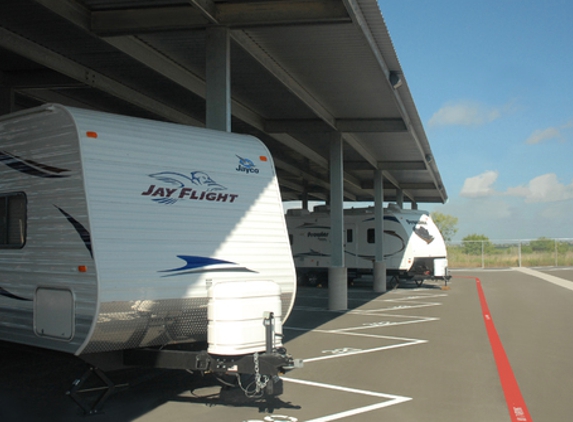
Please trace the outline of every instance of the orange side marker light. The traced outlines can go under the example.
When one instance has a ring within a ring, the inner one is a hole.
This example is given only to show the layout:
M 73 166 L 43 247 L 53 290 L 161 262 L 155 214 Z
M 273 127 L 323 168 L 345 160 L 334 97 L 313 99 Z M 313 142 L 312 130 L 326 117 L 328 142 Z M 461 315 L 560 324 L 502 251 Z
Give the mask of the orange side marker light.
M 87 131 L 86 134 L 87 137 L 90 138 L 94 138 L 94 139 L 98 137 L 98 136 L 97 132 L 91 131 Z

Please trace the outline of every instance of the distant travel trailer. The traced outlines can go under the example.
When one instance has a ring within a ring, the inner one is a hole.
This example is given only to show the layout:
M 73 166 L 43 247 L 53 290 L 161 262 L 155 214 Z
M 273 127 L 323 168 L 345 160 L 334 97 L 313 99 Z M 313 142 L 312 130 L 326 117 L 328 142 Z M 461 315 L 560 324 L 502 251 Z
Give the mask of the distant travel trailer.
M 420 285 L 424 280 L 433 278 L 448 279 L 446 246 L 440 232 L 428 212 L 419 210 L 404 210 L 391 203 L 384 211 L 384 256 L 388 274 L 396 281 L 403 279 L 415 280 Z M 287 210 L 286 218 L 294 260 L 300 284 L 314 285 L 326 282 L 328 268 L 330 264 L 330 212 L 326 206 L 319 206 L 312 212 L 302 209 L 293 209 Z M 375 257 L 376 232 L 374 226 L 374 208 L 344 209 L 345 251 L 345 261 L 350 281 L 366 274 L 372 274 Z

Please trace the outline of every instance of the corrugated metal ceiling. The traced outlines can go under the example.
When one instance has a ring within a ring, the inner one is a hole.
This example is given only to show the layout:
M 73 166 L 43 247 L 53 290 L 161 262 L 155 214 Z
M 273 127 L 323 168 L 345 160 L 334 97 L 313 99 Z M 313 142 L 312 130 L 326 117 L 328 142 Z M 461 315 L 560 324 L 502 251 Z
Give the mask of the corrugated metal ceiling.
M 0 5 L 0 84 L 15 93 L 15 109 L 26 108 L 41 102 L 57 102 L 118 113 L 198 125 L 205 122 L 205 22 L 226 22 L 231 29 L 231 71 L 234 131 L 254 134 L 269 146 L 277 164 L 283 199 L 299 199 L 307 192 L 309 198 L 325 199 L 328 194 L 329 137 L 334 130 L 341 131 L 345 142 L 345 196 L 347 200 L 372 200 L 372 172 L 377 166 L 386 171 L 385 198 L 393 201 L 399 189 L 404 191 L 406 202 L 445 202 L 447 198 L 435 160 L 376 0 L 285 0 L 233 1 L 191 0 L 187 1 L 129 0 L 3 0 Z M 402 78 L 402 86 L 394 88 L 389 81 L 390 72 Z

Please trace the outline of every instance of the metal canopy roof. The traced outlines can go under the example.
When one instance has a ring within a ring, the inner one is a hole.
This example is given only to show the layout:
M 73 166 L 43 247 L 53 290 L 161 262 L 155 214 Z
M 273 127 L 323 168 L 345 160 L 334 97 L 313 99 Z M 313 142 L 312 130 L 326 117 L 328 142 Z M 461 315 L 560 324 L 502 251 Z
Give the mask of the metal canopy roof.
M 232 131 L 256 135 L 269 147 L 274 158 L 284 200 L 300 199 L 306 191 L 309 199 L 327 199 L 329 189 L 329 147 L 332 134 L 341 133 L 344 140 L 344 196 L 349 201 L 373 199 L 373 169 L 384 169 L 386 201 L 394 201 L 400 189 L 406 202 L 446 202 L 447 196 L 438 169 L 376 0 L 70 0 L 3 0 L 0 4 L 0 92 L 5 98 L 13 94 L 14 110 L 51 102 L 204 127 L 206 105 L 205 50 L 206 26 L 221 25 L 231 28 Z

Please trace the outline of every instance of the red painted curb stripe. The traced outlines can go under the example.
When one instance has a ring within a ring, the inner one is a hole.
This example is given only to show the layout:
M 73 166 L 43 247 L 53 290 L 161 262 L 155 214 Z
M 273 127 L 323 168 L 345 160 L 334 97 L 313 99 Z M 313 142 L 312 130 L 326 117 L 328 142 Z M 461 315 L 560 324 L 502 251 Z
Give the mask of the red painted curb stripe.
M 491 316 L 483 290 L 480 278 L 475 278 L 480 302 L 486 329 L 496 363 L 502 387 L 512 422 L 532 422 L 530 415 L 520 391 L 509 361 L 507 357 Z

